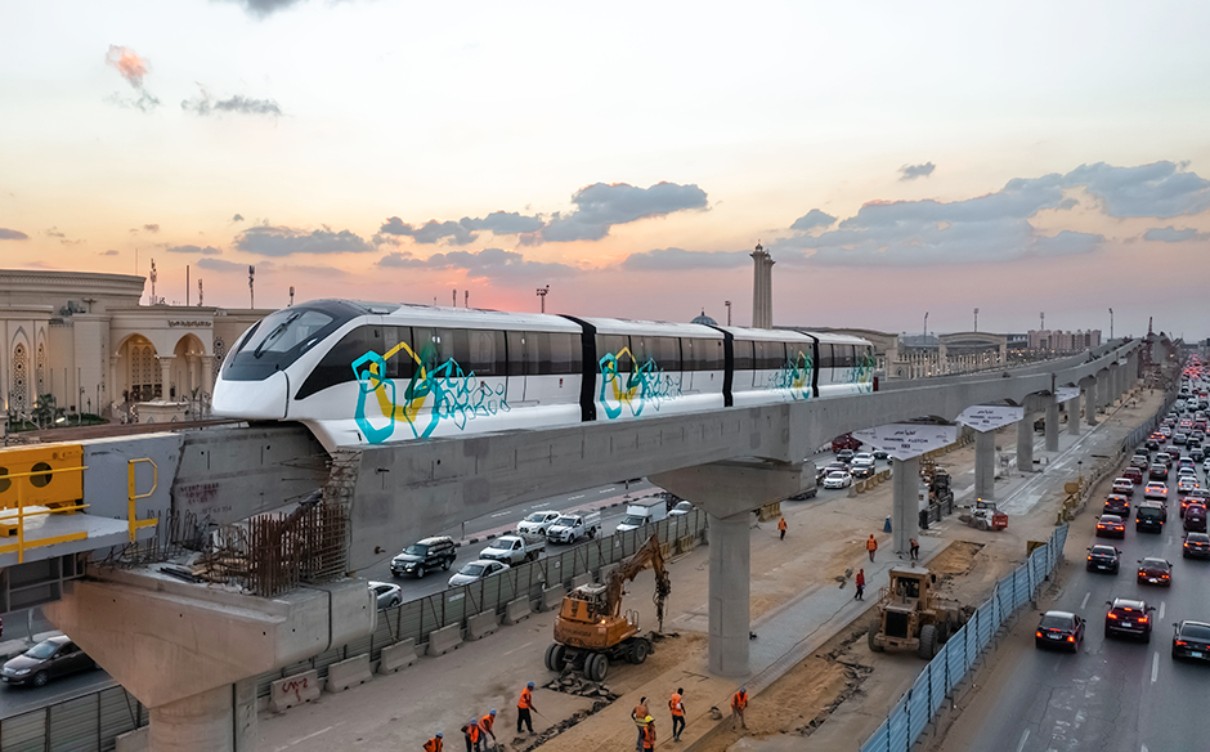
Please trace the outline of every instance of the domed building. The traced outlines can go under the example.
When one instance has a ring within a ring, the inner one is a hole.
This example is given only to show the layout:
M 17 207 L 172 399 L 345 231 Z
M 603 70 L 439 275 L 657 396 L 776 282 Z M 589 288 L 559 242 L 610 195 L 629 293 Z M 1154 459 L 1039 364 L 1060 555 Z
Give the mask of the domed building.
M 690 323 L 711 326 L 717 326 L 717 322 L 713 318 L 706 314 L 703 308 L 700 314 L 692 319 Z

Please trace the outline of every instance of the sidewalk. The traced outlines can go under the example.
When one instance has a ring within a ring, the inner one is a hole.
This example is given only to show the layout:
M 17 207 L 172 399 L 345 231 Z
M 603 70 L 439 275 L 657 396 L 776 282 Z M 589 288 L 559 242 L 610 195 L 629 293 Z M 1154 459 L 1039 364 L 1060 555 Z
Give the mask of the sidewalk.
M 543 684 L 554 676 L 543 667 L 543 653 L 550 642 L 554 614 L 544 613 L 438 658 L 422 658 L 415 666 L 339 694 L 324 694 L 318 704 L 260 718 L 258 749 L 280 752 L 352 748 L 374 750 L 418 749 L 425 738 L 442 729 L 448 744 L 461 748 L 459 728 L 472 715 L 498 708 L 497 734 L 511 752 L 527 748 L 526 736 L 514 737 L 516 695 L 527 680 Z M 873 605 L 890 567 L 903 561 L 890 551 L 890 537 L 882 532 L 882 521 L 890 510 L 890 483 L 856 497 L 821 490 L 817 499 L 781 504 L 790 528 L 785 542 L 778 541 L 775 520 L 753 525 L 751 609 L 752 616 L 751 675 L 745 680 L 755 709 L 764 701 L 759 694 Z M 706 669 L 708 547 L 700 547 L 671 563 L 672 590 L 665 628 L 680 635 L 661 641 L 644 666 L 613 665 L 605 685 L 623 697 L 542 745 L 542 750 L 632 750 L 636 733 L 628 714 L 640 695 L 648 696 L 663 747 L 671 741 L 666 699 L 677 686 L 686 688 L 687 728 L 680 745 L 687 749 L 714 728 L 709 709 L 714 705 L 727 715 L 727 700 L 738 682 L 711 676 Z M 1120 430 L 1106 430 L 1119 423 L 1104 418 L 1100 426 L 1074 437 L 1062 431 L 1058 454 L 1035 449 L 1041 472 L 1021 473 L 1012 468 L 996 485 L 996 498 L 1009 508 L 1014 528 L 1047 497 L 1048 488 L 1071 478 L 1082 454 L 1106 454 Z M 539 732 L 591 706 L 587 700 L 539 688 L 535 695 L 535 727 Z M 926 562 L 949 545 L 949 535 L 958 531 L 987 536 L 960 524 L 954 514 L 920 535 L 921 557 Z M 637 608 L 643 624 L 654 625 L 651 574 L 646 571 L 628 586 L 624 609 Z M 954 476 L 957 489 L 970 494 L 964 478 L 973 476 L 973 445 L 945 455 L 940 461 Z M 859 567 L 866 567 L 867 600 L 855 602 L 851 578 Z M 871 531 L 882 545 L 874 563 L 868 562 L 862 542 Z M 1007 450 L 1016 449 L 1011 430 L 1000 434 L 996 443 Z M 848 739 L 843 748 L 855 747 L 852 728 L 839 739 Z M 749 739 L 744 747 L 756 749 L 764 740 Z M 791 736 L 801 749 L 802 737 Z M 812 746 L 825 735 L 817 733 Z

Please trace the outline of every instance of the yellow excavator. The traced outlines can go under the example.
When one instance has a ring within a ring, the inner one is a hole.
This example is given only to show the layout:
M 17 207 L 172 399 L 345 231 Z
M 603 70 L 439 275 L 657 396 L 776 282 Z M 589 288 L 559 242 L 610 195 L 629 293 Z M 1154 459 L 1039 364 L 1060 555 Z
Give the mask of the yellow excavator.
M 607 582 L 580 586 L 564 597 L 554 625 L 554 640 L 545 653 L 545 665 L 550 670 L 560 672 L 567 668 L 579 669 L 590 681 L 604 681 L 610 661 L 626 660 L 634 664 L 642 663 L 653 650 L 651 637 L 640 634 L 639 616 L 636 610 L 622 611 L 623 585 L 649 567 L 654 570 L 656 585 L 654 599 L 659 631 L 663 628 L 664 604 L 670 592 L 671 586 L 658 537 L 654 536 L 609 574 Z

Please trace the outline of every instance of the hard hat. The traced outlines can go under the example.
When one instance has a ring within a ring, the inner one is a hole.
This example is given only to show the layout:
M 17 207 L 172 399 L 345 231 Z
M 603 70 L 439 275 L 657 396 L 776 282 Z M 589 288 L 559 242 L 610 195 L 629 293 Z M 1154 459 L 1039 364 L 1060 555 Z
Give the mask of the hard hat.
M 648 715 L 644 720 L 644 722 L 650 724 L 654 722 L 654 718 L 652 716 Z
M 494 716 L 498 715 L 497 714 L 497 710 L 493 708 L 489 711 L 489 715 Z
M 443 738 L 443 733 L 441 732 L 437 732 L 435 736 L 437 737 L 435 738 Z
M 739 690 L 742 693 L 746 693 L 746 687 L 741 686 Z
M 531 689 L 535 688 L 535 684 L 533 681 L 529 681 L 527 685 L 528 688 Z

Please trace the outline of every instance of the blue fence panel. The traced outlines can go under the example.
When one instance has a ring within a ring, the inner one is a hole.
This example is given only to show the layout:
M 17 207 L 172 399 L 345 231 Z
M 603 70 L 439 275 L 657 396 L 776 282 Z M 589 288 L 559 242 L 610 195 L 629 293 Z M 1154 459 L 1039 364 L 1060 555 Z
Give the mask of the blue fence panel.
M 930 663 L 927 671 L 930 681 L 930 705 L 929 709 L 930 717 L 935 716 L 942 705 L 947 694 L 947 685 L 946 678 L 948 663 L 949 644 L 947 644 Z
M 911 745 L 911 740 L 909 736 L 909 718 L 907 709 L 906 698 L 903 698 L 899 703 L 888 719 L 888 752 L 909 752 Z
M 947 683 L 946 690 L 949 694 L 953 689 L 965 676 L 969 667 L 966 650 L 967 638 L 967 629 L 965 626 L 953 635 L 947 645 L 946 655 L 947 659 Z
M 980 616 L 977 624 L 978 632 L 978 646 L 980 653 L 989 644 L 994 633 L 999 625 L 994 623 L 991 617 L 991 610 L 986 604 L 978 609 Z
M 1054 536 L 1054 541 L 1053 545 L 1056 553 L 1056 563 L 1061 559 L 1068 533 L 1068 525 L 1065 524 L 1056 529 Z
M 1027 567 L 1023 566 L 1014 571 L 1014 603 L 1017 608 L 1029 601 L 1032 597 L 1029 591 L 1028 582 L 1029 577 Z
M 860 748 L 860 752 L 889 752 L 889 733 L 888 728 L 889 724 L 889 720 L 882 723 Z
M 965 653 L 968 658 L 968 669 L 974 662 L 980 651 L 978 632 L 979 611 L 977 609 L 972 616 L 965 629 Z
M 918 677 L 908 695 L 909 731 L 909 744 L 914 744 L 931 718 L 929 707 L 929 685 L 927 672 Z

